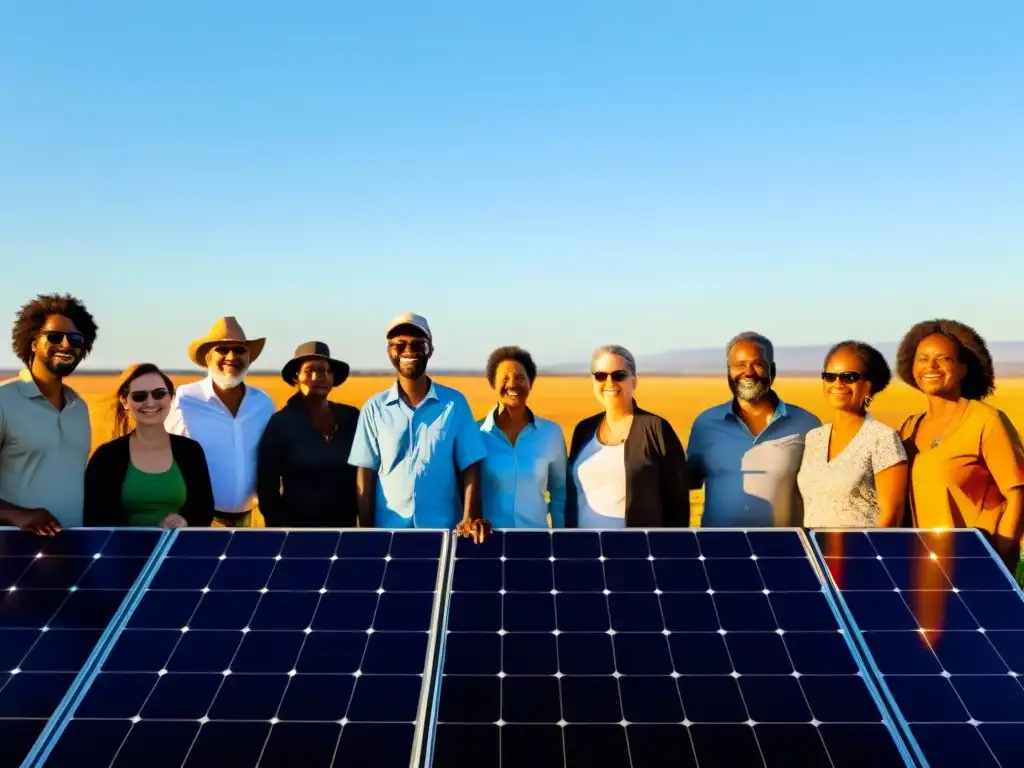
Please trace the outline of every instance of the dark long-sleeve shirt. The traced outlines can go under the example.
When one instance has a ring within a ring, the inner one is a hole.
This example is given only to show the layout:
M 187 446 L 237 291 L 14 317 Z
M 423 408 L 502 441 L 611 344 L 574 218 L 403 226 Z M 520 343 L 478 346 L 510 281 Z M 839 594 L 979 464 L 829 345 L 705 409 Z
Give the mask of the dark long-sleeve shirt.
M 315 427 L 298 394 L 269 420 L 259 445 L 257 467 L 257 491 L 260 509 L 268 527 L 350 527 L 356 525 L 356 468 L 347 464 L 359 413 L 357 407 L 329 402 L 336 424 L 336 429 L 330 441 Z

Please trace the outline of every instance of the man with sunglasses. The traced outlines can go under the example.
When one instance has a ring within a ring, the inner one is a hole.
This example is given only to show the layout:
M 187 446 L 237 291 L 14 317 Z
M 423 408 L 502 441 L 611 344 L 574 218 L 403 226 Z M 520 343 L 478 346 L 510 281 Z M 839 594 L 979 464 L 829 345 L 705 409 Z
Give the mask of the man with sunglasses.
M 802 458 L 806 433 L 822 424 L 817 416 L 799 407 L 781 400 L 772 388 L 776 375 L 773 344 L 765 336 L 746 331 L 731 339 L 726 348 L 727 382 L 733 398 L 700 414 L 693 423 L 687 449 L 688 471 L 693 489 L 705 488 L 701 527 L 764 527 L 801 525 L 803 508 L 796 480 Z
M 204 379 L 178 387 L 165 422 L 167 432 L 192 438 L 201 444 L 206 455 L 215 503 L 213 527 L 251 527 L 253 514 L 257 507 L 257 461 L 258 445 L 268 422 L 275 411 L 274 403 L 267 393 L 243 382 L 251 365 L 261 355 L 266 338 L 249 339 L 235 317 L 223 317 L 216 322 L 205 336 L 192 342 L 189 348 L 189 358 L 208 373 Z
M 98 328 L 92 316 L 79 300 L 70 295 L 49 294 L 39 295 L 20 309 L 12 333 L 12 348 L 25 367 L 15 379 L 0 384 L 0 522 L 43 535 L 52 535 L 64 528 L 82 526 L 85 471 L 91 447 L 91 432 L 87 402 L 63 382 L 92 350 Z
M 405 528 L 452 528 L 479 543 L 486 538 L 490 525 L 482 518 L 479 478 L 480 462 L 486 457 L 486 449 L 464 394 L 431 380 L 425 372 L 434 348 L 429 325 L 424 317 L 409 312 L 393 319 L 387 328 L 388 356 L 399 377 L 390 389 L 370 398 L 361 410 L 348 462 L 357 467 L 357 499 L 360 527 Z

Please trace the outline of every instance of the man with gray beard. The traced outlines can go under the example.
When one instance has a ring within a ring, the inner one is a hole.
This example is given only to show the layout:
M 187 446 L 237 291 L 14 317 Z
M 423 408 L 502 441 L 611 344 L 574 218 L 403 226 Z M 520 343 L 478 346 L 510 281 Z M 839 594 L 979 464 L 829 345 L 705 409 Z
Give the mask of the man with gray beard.
M 265 392 L 244 383 L 249 368 L 262 352 L 265 338 L 247 339 L 245 332 L 234 317 L 224 317 L 217 321 L 206 335 L 189 345 L 189 358 L 207 371 L 207 378 L 178 387 L 165 423 L 167 432 L 189 437 L 200 443 L 205 453 L 214 495 L 215 511 L 212 527 L 251 527 L 252 513 L 257 507 L 256 476 L 258 445 L 267 423 L 275 411 L 274 402 Z
M 689 475 L 692 489 L 705 488 L 701 527 L 772 527 L 798 526 L 802 524 L 802 504 L 796 479 L 803 455 L 805 433 L 822 424 L 817 417 L 800 407 L 783 402 L 772 389 L 776 374 L 773 345 L 766 337 L 753 332 L 745 332 L 731 339 L 726 348 L 727 381 L 733 397 L 730 401 L 707 409 L 693 422 L 687 450 Z

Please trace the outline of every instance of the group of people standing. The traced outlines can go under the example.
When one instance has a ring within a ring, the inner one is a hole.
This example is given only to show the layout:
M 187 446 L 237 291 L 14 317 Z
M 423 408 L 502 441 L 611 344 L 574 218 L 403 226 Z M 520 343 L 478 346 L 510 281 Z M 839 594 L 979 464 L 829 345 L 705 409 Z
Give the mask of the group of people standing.
M 296 392 L 279 411 L 268 395 L 244 380 L 266 339 L 248 337 L 234 317 L 221 318 L 187 352 L 206 377 L 177 388 L 160 368 L 147 362 L 127 369 L 117 386 L 114 434 L 89 457 L 91 438 L 87 405 L 64 381 L 94 346 L 98 325 L 82 303 L 70 295 L 38 295 L 20 310 L 13 332 L 13 349 L 26 366 L 16 379 L 0 384 L 0 521 L 43 534 L 78 525 L 248 526 L 257 507 L 270 527 L 449 527 L 479 542 L 496 528 L 597 528 L 689 526 L 691 490 L 704 488 L 703 527 L 975 527 L 984 531 L 1007 563 L 1018 556 L 1024 520 L 1024 452 L 1018 432 L 1003 413 L 982 402 L 994 389 L 993 363 L 983 340 L 965 324 L 941 319 L 917 324 L 902 339 L 896 361 L 898 377 L 923 393 L 928 407 L 895 430 L 870 415 L 871 401 L 888 386 L 893 374 L 881 353 L 860 341 L 842 341 L 828 352 L 821 371 L 823 394 L 835 412 L 829 424 L 777 395 L 773 344 L 758 333 L 743 333 L 728 342 L 723 355 L 730 398 L 696 417 L 685 449 L 669 421 L 637 404 L 638 371 L 632 353 L 617 345 L 600 347 L 591 360 L 592 390 L 600 409 L 577 424 L 567 445 L 560 426 L 527 406 L 538 372 L 530 353 L 516 346 L 494 350 L 485 369 L 496 404 L 477 421 L 464 395 L 426 375 L 435 342 L 425 317 L 409 313 L 392 319 L 384 333 L 396 383 L 357 408 L 328 399 L 349 376 L 349 366 L 319 340 L 301 345 L 280 372 Z

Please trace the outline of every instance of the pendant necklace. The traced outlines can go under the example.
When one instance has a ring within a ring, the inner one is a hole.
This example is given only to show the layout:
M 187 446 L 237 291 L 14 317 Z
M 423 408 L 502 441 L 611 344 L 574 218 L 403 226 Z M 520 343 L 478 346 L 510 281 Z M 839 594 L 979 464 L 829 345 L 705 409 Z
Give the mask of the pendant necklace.
M 960 411 L 959 404 L 952 417 L 939 434 L 930 444 L 930 448 L 934 449 L 938 447 L 947 430 L 957 421 L 957 416 Z
M 623 442 L 625 437 L 628 433 L 632 425 L 632 420 L 631 416 L 628 420 L 627 426 L 617 434 L 614 433 L 612 427 L 606 418 L 604 423 L 607 428 L 606 435 L 606 440 L 609 445 L 617 445 Z M 614 439 L 612 436 L 614 434 Z

